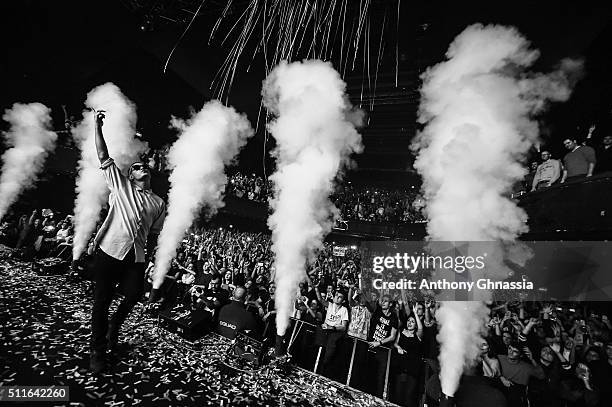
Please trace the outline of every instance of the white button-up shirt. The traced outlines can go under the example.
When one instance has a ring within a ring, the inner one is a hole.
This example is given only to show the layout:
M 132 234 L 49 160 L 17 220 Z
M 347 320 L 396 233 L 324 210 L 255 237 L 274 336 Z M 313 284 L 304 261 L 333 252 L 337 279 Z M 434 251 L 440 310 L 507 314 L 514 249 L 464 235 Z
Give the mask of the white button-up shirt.
M 145 190 L 134 184 L 122 174 L 111 157 L 100 166 L 103 171 L 105 179 L 110 190 L 109 201 L 110 207 L 106 218 L 95 238 L 95 243 L 108 255 L 121 261 L 133 248 L 135 252 L 135 262 L 145 262 L 145 250 L 148 234 L 159 234 L 163 225 L 166 209 L 165 202 L 150 190 Z

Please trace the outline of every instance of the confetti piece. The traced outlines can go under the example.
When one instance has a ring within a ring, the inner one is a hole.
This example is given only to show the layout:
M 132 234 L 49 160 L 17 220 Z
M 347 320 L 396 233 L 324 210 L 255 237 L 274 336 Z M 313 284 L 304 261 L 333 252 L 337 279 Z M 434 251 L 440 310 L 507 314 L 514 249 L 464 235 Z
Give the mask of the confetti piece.
M 50 378 L 58 385 L 70 386 L 71 406 L 101 404 L 113 407 L 131 405 L 164 405 L 198 406 L 202 405 L 219 406 L 288 405 L 311 406 L 333 405 L 346 406 L 383 406 L 383 402 L 368 395 L 351 390 L 354 400 L 345 399 L 331 390 L 332 384 L 327 380 L 298 369 L 283 371 L 271 369 L 260 374 L 237 374 L 233 376 L 222 376 L 222 361 L 228 342 L 213 335 L 194 341 L 188 341 L 157 327 L 157 320 L 142 313 L 142 304 L 137 304 L 121 329 L 120 340 L 130 345 L 120 356 L 118 362 L 101 375 L 93 375 L 87 371 L 91 312 L 91 295 L 83 281 L 68 281 L 64 275 L 42 280 L 28 269 L 28 265 L 12 261 L 4 269 L 0 258 L 0 298 L 11 298 L 10 302 L 0 300 L 0 316 L 3 322 L 2 331 L 3 359 L 0 363 L 0 377 L 3 383 L 23 383 L 23 372 L 37 368 L 38 373 Z M 109 314 L 115 311 L 119 301 L 114 298 Z

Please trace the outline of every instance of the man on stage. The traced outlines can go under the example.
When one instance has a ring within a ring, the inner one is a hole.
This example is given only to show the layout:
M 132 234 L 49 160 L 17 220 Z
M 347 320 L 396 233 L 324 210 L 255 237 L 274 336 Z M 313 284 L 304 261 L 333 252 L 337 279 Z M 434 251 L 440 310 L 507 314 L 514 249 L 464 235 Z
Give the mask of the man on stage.
M 147 255 L 151 256 L 165 217 L 165 202 L 152 192 L 150 186 L 150 171 L 146 163 L 138 162 L 131 165 L 127 178 L 123 175 L 110 157 L 102 132 L 104 113 L 100 111 L 95 113 L 95 142 L 98 156 L 106 182 L 110 190 L 108 215 L 95 237 L 96 254 L 93 268 L 95 284 L 91 326 L 91 339 L 90 370 L 97 374 L 106 368 L 106 351 L 108 347 L 112 353 L 116 353 L 118 340 L 119 329 L 133 307 L 143 294 L 145 266 L 145 246 L 147 250 Z M 107 315 L 117 284 L 125 297 L 110 320 Z

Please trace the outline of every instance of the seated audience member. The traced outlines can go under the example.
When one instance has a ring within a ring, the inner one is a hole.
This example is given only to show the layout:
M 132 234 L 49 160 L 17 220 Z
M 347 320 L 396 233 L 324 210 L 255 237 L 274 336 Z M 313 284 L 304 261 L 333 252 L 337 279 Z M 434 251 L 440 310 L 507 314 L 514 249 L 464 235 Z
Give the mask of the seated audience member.
M 561 165 L 559 161 L 551 158 L 551 153 L 545 150 L 541 152 L 542 162 L 538 165 L 532 182 L 531 191 L 548 187 L 555 183 L 560 178 L 561 172 Z
M 603 139 L 602 143 L 596 150 L 596 155 L 597 165 L 595 169 L 597 173 L 609 172 L 612 171 L 612 135 L 606 135 Z
M 221 307 L 218 314 L 218 327 L 217 331 L 220 335 L 233 340 L 238 332 L 242 332 L 252 337 L 259 338 L 259 333 L 257 327 L 257 322 L 252 313 L 248 312 L 245 308 L 246 289 L 241 286 L 236 287 L 229 303 Z
M 583 178 L 592 176 L 595 168 L 596 162 L 595 150 L 588 146 L 579 146 L 574 139 L 565 139 L 563 143 L 564 145 L 569 151 L 563 158 L 563 174 L 561 182 L 579 180 Z

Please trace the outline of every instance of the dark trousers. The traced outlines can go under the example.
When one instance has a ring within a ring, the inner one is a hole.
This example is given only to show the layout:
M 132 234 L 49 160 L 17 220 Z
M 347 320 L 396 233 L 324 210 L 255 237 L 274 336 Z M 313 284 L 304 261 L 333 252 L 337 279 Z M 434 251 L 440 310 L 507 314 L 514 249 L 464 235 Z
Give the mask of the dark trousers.
M 95 285 L 94 292 L 94 301 L 92 311 L 90 347 L 96 351 L 105 352 L 107 344 L 106 336 L 109 328 L 108 312 L 117 284 L 124 297 L 110 321 L 110 327 L 114 332 L 118 332 L 121 326 L 134 306 L 143 294 L 145 267 L 144 263 L 135 263 L 134 250 L 130 251 L 123 260 L 117 260 L 98 249 L 93 267 Z
M 412 407 L 417 405 L 416 397 L 417 393 L 418 378 L 414 376 L 403 373 L 397 373 L 394 379 L 394 384 L 392 394 L 391 401 L 402 406 Z
M 334 357 L 338 341 L 344 336 L 344 331 L 323 330 L 320 326 L 317 329 L 315 340 L 315 344 L 324 348 L 325 352 L 323 357 L 322 362 L 323 369 L 329 368 L 329 365 L 333 358 Z
M 524 407 L 528 406 L 528 402 L 526 394 L 526 386 L 513 383 L 513 385 L 507 388 L 504 388 L 505 392 L 506 398 L 508 402 L 507 407 Z
M 368 354 L 370 358 L 370 364 L 375 370 L 376 374 L 376 378 L 371 384 L 373 385 L 372 392 L 375 396 L 382 397 L 384 393 L 385 387 L 385 382 L 387 369 L 387 365 L 389 349 L 381 347 L 369 349 Z

